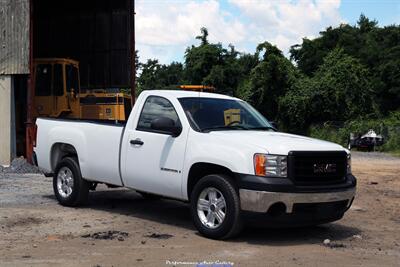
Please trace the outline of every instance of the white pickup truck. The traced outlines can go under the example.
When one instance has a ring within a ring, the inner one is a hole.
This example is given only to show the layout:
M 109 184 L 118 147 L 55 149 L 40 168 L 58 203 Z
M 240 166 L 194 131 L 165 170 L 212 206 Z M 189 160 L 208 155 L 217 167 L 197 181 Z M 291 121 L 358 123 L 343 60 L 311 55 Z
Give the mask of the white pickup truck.
M 266 119 L 247 103 L 237 98 L 211 93 L 183 91 L 154 90 L 141 93 L 125 125 L 84 121 L 42 118 L 37 119 L 37 137 L 35 150 L 35 160 L 39 166 L 53 175 L 53 189 L 58 201 L 64 206 L 77 206 L 85 203 L 89 192 L 98 183 L 135 189 L 145 197 L 160 196 L 184 201 L 190 203 L 191 214 L 194 224 L 200 233 L 209 238 L 226 239 L 240 232 L 243 222 L 255 220 L 269 226 L 315 225 L 340 219 L 353 201 L 356 189 L 356 179 L 351 173 L 350 152 L 341 146 L 333 143 L 276 131 Z

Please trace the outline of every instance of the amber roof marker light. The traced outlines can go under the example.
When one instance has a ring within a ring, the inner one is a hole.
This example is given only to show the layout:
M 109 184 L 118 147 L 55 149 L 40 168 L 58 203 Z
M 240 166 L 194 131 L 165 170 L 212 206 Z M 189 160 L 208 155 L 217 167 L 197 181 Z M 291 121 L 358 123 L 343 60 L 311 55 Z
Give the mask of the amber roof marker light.
M 216 88 L 212 86 L 200 85 L 179 85 L 178 88 L 189 91 L 207 92 L 215 92 Z

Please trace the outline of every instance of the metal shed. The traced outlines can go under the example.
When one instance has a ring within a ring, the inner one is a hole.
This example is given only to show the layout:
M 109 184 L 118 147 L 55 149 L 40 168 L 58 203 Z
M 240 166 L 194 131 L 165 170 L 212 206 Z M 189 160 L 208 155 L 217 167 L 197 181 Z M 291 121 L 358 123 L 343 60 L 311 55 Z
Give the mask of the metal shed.
M 0 164 L 15 156 L 24 155 L 30 160 L 34 138 L 32 110 L 32 90 L 33 58 L 53 57 L 70 58 L 80 62 L 81 89 L 110 89 L 121 88 L 134 90 L 134 0 L 87 0 L 83 1 L 73 0 L 0 0 L 0 131 L 0 147 L 8 147 L 0 153 Z
M 11 1 L 13 0 L 0 0 L 0 21 L 1 39 L 0 67 L 0 74 L 4 75 L 21 74 L 29 74 L 29 21 L 30 17 L 29 10 L 29 0 Z

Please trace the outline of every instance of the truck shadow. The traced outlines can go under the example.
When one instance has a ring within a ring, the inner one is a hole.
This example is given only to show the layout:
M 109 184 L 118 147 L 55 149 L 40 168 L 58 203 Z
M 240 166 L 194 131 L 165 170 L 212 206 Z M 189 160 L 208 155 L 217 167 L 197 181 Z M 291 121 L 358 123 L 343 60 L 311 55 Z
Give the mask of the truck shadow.
M 199 235 L 191 220 L 189 206 L 188 204 L 173 200 L 162 199 L 158 200 L 151 200 L 143 199 L 139 194 L 132 190 L 118 189 L 91 192 L 88 204 L 84 208 L 89 209 L 99 210 L 151 221 L 159 223 L 181 227 L 193 231 L 193 233 Z M 361 233 L 358 228 L 346 226 L 338 222 L 313 227 L 291 228 L 280 228 L 274 229 L 257 226 L 247 226 L 238 237 L 224 242 L 247 243 L 251 244 L 264 245 L 282 246 L 304 244 L 322 244 L 324 239 L 330 239 L 336 241 L 344 240 Z M 44 196 L 50 198 L 54 199 L 54 196 Z
M 325 239 L 329 239 L 336 242 L 348 239 L 362 232 L 357 228 L 344 225 L 339 222 L 332 223 L 316 226 L 292 228 L 280 228 L 276 229 L 256 227 L 246 227 L 240 236 L 232 242 L 243 242 L 251 244 L 262 245 L 283 246 L 305 244 L 322 244 Z
M 160 199 L 151 200 L 145 199 L 138 193 L 133 190 L 119 189 L 114 189 L 112 190 L 99 191 L 91 192 L 90 195 L 88 204 L 85 208 L 100 210 L 152 221 L 164 224 L 173 225 L 192 230 L 196 230 L 195 229 L 191 222 L 190 212 L 188 204 L 176 200 Z

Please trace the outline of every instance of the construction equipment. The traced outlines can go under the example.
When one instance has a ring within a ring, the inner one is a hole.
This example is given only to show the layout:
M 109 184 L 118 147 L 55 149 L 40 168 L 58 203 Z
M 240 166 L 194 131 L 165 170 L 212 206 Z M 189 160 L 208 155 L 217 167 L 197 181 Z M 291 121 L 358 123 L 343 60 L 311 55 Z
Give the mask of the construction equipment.
M 104 90 L 101 91 L 97 90 L 93 90 L 93 91 L 81 94 L 80 95 L 80 110 L 81 118 L 90 119 L 126 121 L 130 113 L 131 109 L 131 98 L 123 93 L 108 93 Z
M 125 121 L 131 111 L 131 97 L 123 93 L 109 93 L 104 90 L 96 90 L 81 92 L 80 88 L 79 67 L 79 62 L 71 59 L 59 58 L 49 58 L 45 59 L 38 59 L 34 60 L 34 107 L 35 117 L 59 117 L 80 119 Z

